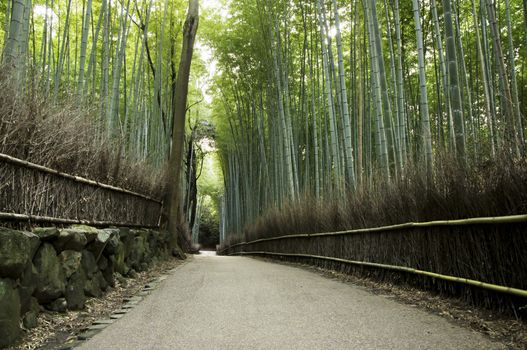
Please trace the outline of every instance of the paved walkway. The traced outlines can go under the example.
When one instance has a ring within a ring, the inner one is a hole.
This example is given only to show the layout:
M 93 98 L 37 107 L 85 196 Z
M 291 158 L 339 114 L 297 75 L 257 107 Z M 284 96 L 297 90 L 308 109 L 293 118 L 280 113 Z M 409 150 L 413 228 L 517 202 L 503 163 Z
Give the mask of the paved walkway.
M 303 269 L 241 257 L 196 256 L 180 267 L 143 301 L 130 312 L 80 347 L 86 349 L 160 350 L 166 349 L 409 349 L 501 349 L 506 347 L 493 343 L 476 332 L 456 326 L 442 318 L 369 292 L 359 287 L 326 278 Z

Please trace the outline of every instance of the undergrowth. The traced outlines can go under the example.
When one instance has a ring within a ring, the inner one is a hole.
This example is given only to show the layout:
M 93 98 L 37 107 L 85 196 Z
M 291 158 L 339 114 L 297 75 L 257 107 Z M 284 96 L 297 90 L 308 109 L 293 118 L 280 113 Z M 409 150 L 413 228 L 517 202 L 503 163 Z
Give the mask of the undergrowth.
M 505 157 L 493 162 L 489 161 L 466 168 L 455 165 L 455 161 L 447 156 L 437 160 L 432 181 L 428 181 L 425 173 L 417 167 L 409 167 L 404 177 L 390 182 L 379 180 L 373 189 L 360 188 L 343 195 L 330 195 L 318 199 L 308 195 L 299 200 L 286 203 L 283 207 L 270 209 L 255 222 L 244 228 L 243 239 L 249 240 L 291 234 L 325 232 L 382 226 L 410 222 L 422 222 L 436 220 L 447 220 L 491 216 L 501 216 L 527 213 L 527 159 L 515 160 Z M 238 240 L 243 237 L 239 236 L 233 240 Z
M 109 138 L 104 122 L 100 122 L 100 103 L 80 104 L 76 95 L 67 95 L 58 101 L 52 101 L 39 86 L 41 86 L 39 77 L 32 77 L 26 85 L 29 89 L 22 88 L 8 68 L 0 66 L 0 141 L 0 152 L 61 171 L 157 197 L 162 195 L 165 176 L 163 170 L 145 161 L 137 161 L 126 155 L 123 145 L 119 141 L 119 137 Z

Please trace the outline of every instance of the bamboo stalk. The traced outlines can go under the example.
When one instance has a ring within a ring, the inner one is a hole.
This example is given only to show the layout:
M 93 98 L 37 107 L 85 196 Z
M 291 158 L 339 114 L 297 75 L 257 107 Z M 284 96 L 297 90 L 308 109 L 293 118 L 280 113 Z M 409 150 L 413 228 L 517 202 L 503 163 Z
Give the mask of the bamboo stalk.
M 148 196 L 143 194 L 138 193 L 117 187 L 95 181 L 61 172 L 47 167 L 36 164 L 0 153 L 0 161 L 2 161 L 19 166 L 31 169 L 61 177 L 77 182 L 97 187 L 106 189 L 111 191 L 123 193 L 134 196 L 142 198 L 157 203 L 162 204 L 162 201 Z
M 503 286 L 479 281 L 470 279 L 440 274 L 432 272 L 420 270 L 408 267 L 391 265 L 376 263 L 350 260 L 338 258 L 314 255 L 306 254 L 279 253 L 260 251 L 253 251 L 251 252 L 243 252 L 231 253 L 228 255 L 266 255 L 279 256 L 296 257 L 311 258 L 332 261 L 349 264 L 360 266 L 364 266 L 385 269 L 398 271 L 421 275 L 443 280 L 453 282 L 474 286 L 493 291 L 527 298 L 527 290 Z
M 130 227 L 153 228 L 159 228 L 159 225 L 145 225 L 129 223 L 125 223 L 106 221 L 92 221 L 81 219 L 75 219 L 57 218 L 53 217 L 32 215 L 0 212 L 0 219 L 5 220 L 21 221 L 38 222 L 42 222 L 60 224 L 80 224 L 94 226 L 98 227 L 113 226 Z

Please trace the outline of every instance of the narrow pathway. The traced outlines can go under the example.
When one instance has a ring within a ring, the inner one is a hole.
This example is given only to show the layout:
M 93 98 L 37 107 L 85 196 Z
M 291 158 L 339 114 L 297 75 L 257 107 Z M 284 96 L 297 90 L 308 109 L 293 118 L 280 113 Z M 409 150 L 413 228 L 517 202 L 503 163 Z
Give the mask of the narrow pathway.
M 326 278 L 300 268 L 265 262 L 244 257 L 197 256 L 189 262 L 180 267 L 149 296 L 134 309 L 81 346 L 80 349 L 121 349 L 125 350 L 148 349 L 344 349 L 500 349 L 504 347 L 485 338 L 478 333 L 454 325 L 442 318 L 380 296 L 370 293 L 362 288 Z

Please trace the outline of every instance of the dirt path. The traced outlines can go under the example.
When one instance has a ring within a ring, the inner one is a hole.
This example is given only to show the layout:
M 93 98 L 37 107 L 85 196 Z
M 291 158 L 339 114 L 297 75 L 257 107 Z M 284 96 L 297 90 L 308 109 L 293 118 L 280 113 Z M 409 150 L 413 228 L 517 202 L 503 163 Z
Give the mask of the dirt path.
M 143 349 L 386 349 L 503 349 L 503 345 L 491 341 L 474 331 L 459 327 L 440 317 L 369 292 L 363 288 L 329 279 L 303 269 L 241 257 L 196 256 L 193 260 L 180 267 L 143 301 L 123 317 L 82 345 L 79 349 L 119 349 L 128 350 Z

